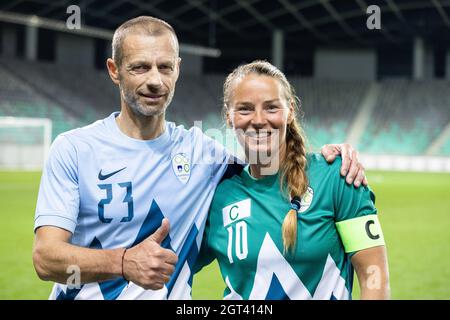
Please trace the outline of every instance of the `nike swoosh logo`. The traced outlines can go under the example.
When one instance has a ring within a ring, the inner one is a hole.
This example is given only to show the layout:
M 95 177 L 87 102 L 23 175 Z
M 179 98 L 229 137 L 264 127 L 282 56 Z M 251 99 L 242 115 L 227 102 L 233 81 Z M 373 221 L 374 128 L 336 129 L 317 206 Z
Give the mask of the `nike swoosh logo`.
M 105 175 L 102 174 L 102 170 L 101 169 L 98 175 L 98 179 L 101 180 L 105 180 L 121 171 L 125 169 L 127 167 L 123 167 L 125 168 L 120 169 Z

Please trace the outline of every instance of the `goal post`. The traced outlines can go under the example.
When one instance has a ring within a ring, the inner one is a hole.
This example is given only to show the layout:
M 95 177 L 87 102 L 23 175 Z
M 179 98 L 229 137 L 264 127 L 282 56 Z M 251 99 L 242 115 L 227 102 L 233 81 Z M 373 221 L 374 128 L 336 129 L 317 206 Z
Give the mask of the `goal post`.
M 47 158 L 52 140 L 52 120 L 45 118 L 32 118 L 10 117 L 0 117 L 0 169 L 15 170 L 41 170 L 43 167 Z

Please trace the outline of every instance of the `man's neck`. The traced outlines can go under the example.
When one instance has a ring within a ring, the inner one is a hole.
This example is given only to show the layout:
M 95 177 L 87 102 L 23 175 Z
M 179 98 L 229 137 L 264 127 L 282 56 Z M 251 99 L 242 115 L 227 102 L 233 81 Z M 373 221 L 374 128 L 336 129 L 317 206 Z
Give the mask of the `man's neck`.
M 120 130 L 126 135 L 132 138 L 140 140 L 151 140 L 156 138 L 160 136 L 165 130 L 165 113 L 157 116 L 140 116 L 136 115 L 127 107 L 122 107 L 120 114 L 116 118 L 116 122 Z

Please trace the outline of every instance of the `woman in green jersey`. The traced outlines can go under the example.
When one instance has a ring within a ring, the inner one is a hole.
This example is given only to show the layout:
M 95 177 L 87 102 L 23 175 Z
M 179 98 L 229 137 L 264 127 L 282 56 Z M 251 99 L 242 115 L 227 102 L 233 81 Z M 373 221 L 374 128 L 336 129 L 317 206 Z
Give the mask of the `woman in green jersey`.
M 217 258 L 225 286 L 224 299 L 351 299 L 354 269 L 358 277 L 362 299 L 387 299 L 390 295 L 386 249 L 374 202 L 375 198 L 369 187 L 353 188 L 339 173 L 340 159 L 329 165 L 321 156 L 306 152 L 305 137 L 297 119 L 298 99 L 284 74 L 270 63 L 263 61 L 256 61 L 237 68 L 228 76 L 224 84 L 224 112 L 227 124 L 233 128 L 239 142 L 244 147 L 247 165 L 241 173 L 221 182 L 216 191 L 205 228 L 205 233 L 197 269 Z

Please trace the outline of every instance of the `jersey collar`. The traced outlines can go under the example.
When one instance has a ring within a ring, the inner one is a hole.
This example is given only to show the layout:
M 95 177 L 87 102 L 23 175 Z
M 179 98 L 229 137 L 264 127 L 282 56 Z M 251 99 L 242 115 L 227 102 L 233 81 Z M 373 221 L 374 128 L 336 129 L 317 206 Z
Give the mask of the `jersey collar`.
M 242 170 L 241 177 L 244 183 L 247 187 L 250 187 L 262 190 L 266 190 L 272 187 L 276 184 L 278 183 L 279 174 L 278 173 L 273 175 L 265 176 L 261 178 L 258 179 L 253 177 L 250 173 L 250 166 L 246 165 L 244 169 Z
M 145 140 L 135 139 L 128 136 L 123 133 L 119 128 L 116 123 L 115 119 L 119 114 L 119 112 L 113 112 L 109 117 L 105 119 L 106 126 L 112 131 L 115 137 L 128 145 L 136 146 L 137 148 L 141 148 L 145 146 L 154 149 L 161 149 L 165 147 L 170 140 L 170 136 L 168 123 L 166 120 L 165 129 L 161 135 L 154 139 L 149 140 Z

